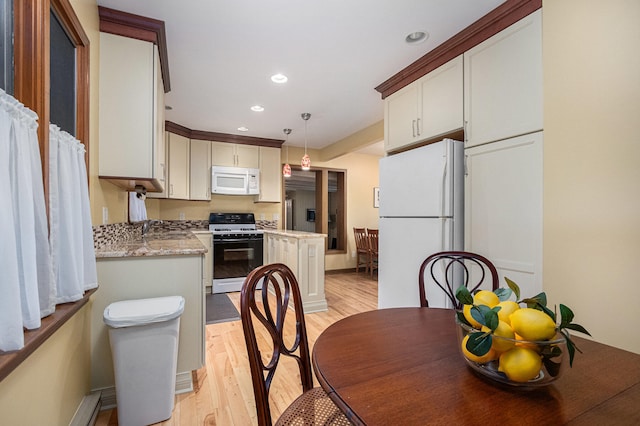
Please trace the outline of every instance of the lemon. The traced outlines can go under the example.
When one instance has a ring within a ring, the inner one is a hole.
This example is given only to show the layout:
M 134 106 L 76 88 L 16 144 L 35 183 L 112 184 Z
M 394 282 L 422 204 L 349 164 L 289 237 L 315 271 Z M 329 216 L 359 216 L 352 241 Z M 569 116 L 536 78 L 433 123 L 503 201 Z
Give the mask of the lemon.
M 489 350 L 486 354 L 482 356 L 478 356 L 472 353 L 466 348 L 466 344 L 470 336 L 468 335 L 464 337 L 464 338 L 461 344 L 462 351 L 465 357 L 474 362 L 479 363 L 486 363 L 497 358 L 497 355 L 493 348 Z
M 525 340 L 534 340 L 532 341 L 547 340 L 553 338 L 556 333 L 556 325 L 552 319 L 545 313 L 539 310 L 531 308 L 522 308 L 517 310 L 510 315 L 511 326 L 514 332 L 520 336 Z
M 503 321 L 510 325 L 511 323 L 509 317 L 512 313 L 521 308 L 516 302 L 512 301 L 503 301 L 497 304 L 501 309 L 498 312 L 499 320 Z
M 542 363 L 541 357 L 534 351 L 530 349 L 522 347 L 515 347 L 499 356 L 499 365 L 498 370 L 505 373 L 510 380 L 518 382 L 526 382 L 538 376 Z
M 483 326 L 477 321 L 473 318 L 470 311 L 472 307 L 472 305 L 464 305 L 463 308 L 463 314 L 465 318 L 474 328 L 479 329 Z
M 485 290 L 480 290 L 473 296 L 474 304 L 477 305 L 485 305 L 491 308 L 495 307 L 500 302 L 499 298 L 496 294 L 491 291 Z
M 510 325 L 505 322 L 500 320 L 497 328 L 493 331 L 493 336 L 499 336 L 492 338 L 492 349 L 499 353 L 505 352 L 511 349 L 515 346 L 515 342 L 511 340 L 506 340 L 501 338 L 511 339 L 515 339 L 515 335 Z M 489 327 L 483 326 L 482 331 L 486 332 L 490 331 Z

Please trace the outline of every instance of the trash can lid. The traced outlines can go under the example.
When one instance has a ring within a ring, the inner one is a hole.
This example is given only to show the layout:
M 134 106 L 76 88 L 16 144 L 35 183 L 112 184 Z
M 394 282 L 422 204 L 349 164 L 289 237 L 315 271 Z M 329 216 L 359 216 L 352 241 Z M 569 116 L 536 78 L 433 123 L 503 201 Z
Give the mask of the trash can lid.
M 143 299 L 118 301 L 107 306 L 104 311 L 103 318 L 104 322 L 109 326 L 113 328 L 119 328 L 144 325 L 154 323 L 172 320 L 178 317 L 183 313 L 185 300 L 182 296 L 170 296 L 166 297 L 162 297 Z

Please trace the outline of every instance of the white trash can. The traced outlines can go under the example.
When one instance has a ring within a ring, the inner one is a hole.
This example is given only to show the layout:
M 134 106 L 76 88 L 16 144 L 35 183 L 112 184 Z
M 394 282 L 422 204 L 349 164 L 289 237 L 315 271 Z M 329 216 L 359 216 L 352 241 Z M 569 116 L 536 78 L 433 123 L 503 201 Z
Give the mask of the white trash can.
M 180 317 L 184 310 L 185 299 L 180 296 L 171 296 L 146 299 L 126 300 L 112 303 L 104 310 L 103 320 L 109 327 L 109 335 L 114 367 L 118 420 L 119 426 L 134 426 L 147 425 L 165 420 L 171 417 L 174 405 Z

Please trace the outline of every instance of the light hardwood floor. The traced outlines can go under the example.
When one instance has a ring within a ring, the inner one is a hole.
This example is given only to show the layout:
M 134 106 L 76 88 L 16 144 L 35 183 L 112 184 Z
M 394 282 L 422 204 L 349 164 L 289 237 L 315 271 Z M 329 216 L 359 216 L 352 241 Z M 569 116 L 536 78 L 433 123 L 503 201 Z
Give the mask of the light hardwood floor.
M 194 392 L 178 395 L 172 418 L 157 425 L 166 426 L 191 426 L 198 425 L 241 426 L 257 424 L 253 390 L 243 333 L 240 320 L 223 323 L 206 325 L 206 365 L 195 373 L 196 380 Z M 307 314 L 305 318 L 311 350 L 319 334 L 331 324 L 345 317 L 361 312 L 377 309 L 377 282 L 364 273 L 347 272 L 349 273 L 327 274 L 325 278 L 325 292 L 329 308 L 326 312 Z M 277 419 L 282 411 L 301 393 L 299 374 L 293 360 L 282 360 L 272 384 L 270 399 L 273 420 Z M 106 410 L 101 412 L 96 422 L 96 426 L 110 426 L 117 425 L 117 415 L 115 410 Z M 239 293 L 230 293 L 230 297 L 239 310 Z

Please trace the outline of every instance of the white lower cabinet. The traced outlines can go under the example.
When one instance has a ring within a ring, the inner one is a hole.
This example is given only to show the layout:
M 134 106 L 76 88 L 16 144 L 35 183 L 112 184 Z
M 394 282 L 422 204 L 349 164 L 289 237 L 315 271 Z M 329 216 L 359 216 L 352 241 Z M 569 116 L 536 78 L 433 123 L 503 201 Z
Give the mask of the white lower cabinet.
M 498 270 L 500 278 L 500 286 L 506 286 L 505 275 L 520 285 L 522 296 L 531 297 L 542 291 L 542 249 L 543 155 L 543 132 L 531 134 L 465 149 L 467 175 L 465 181 L 465 250 L 482 254 L 492 261 Z
M 177 364 L 178 377 L 176 387 L 186 391 L 191 384 L 191 371 L 201 368 L 205 362 L 205 299 L 202 287 L 203 255 L 153 256 L 106 258 L 97 258 L 97 272 L 100 285 L 99 289 L 92 298 L 91 341 L 91 389 L 111 389 L 114 385 L 113 363 L 108 334 L 108 328 L 103 321 L 103 312 L 108 305 L 116 301 L 178 295 L 184 297 L 185 301 L 184 311 L 180 318 L 179 344 Z
M 327 305 L 324 288 L 324 272 L 325 264 L 324 260 L 325 236 L 321 234 L 291 231 L 287 232 L 281 231 L 265 231 L 265 263 L 283 263 L 291 269 L 298 281 L 305 313 L 327 311 Z
M 213 235 L 209 232 L 194 232 L 194 234 L 200 241 L 205 247 L 207 251 L 204 256 L 204 260 L 202 268 L 203 282 L 203 288 L 206 294 L 210 294 L 212 289 L 213 269 Z

